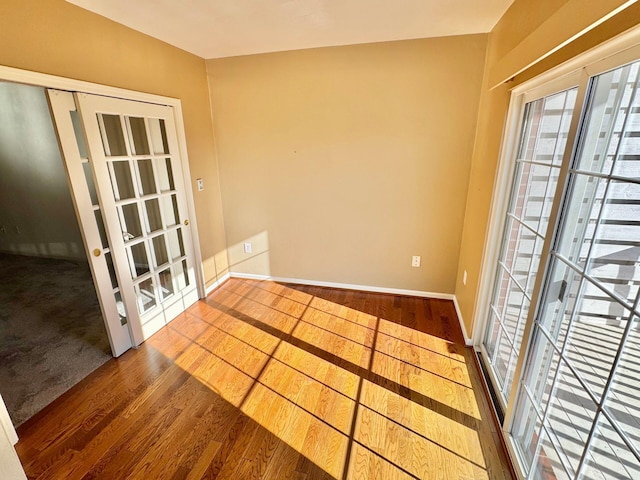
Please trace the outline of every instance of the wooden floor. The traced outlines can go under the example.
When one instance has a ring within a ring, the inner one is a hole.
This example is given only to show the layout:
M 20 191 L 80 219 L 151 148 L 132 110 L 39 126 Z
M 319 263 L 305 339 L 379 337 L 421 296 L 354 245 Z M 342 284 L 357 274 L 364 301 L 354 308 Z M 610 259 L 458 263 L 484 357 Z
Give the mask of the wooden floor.
M 108 363 L 20 428 L 17 449 L 29 478 L 48 479 L 299 479 L 507 479 L 511 477 L 482 389 L 471 350 L 465 349 L 452 302 L 242 280 L 230 280 L 205 300 L 199 302 L 141 346 Z

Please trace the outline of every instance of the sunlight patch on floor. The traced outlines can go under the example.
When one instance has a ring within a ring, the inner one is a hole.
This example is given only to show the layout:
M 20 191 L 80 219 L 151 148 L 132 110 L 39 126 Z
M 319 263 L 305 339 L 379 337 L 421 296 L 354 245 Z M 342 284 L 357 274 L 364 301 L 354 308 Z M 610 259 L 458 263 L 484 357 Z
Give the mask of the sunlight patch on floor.
M 212 296 L 192 309 L 199 318 L 190 318 L 188 313 L 176 321 L 190 344 L 176 360 L 177 364 L 250 418 L 335 478 L 343 478 L 347 469 L 347 478 L 444 478 L 445 472 L 458 472 L 459 478 L 488 478 L 482 448 L 475 428 L 481 418 L 465 360 L 463 347 L 401 325 L 276 284 L 261 284 L 251 289 L 230 284 L 222 287 Z

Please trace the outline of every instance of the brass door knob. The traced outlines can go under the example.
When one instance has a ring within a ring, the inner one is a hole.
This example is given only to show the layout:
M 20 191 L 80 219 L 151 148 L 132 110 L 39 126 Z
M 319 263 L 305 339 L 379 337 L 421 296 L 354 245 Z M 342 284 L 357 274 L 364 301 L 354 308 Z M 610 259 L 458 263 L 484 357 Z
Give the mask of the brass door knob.
M 101 250 L 97 248 L 93 250 L 93 254 L 95 257 L 99 257 L 101 253 Z
M 187 218 L 184 222 L 184 225 L 187 226 L 189 225 L 189 221 Z

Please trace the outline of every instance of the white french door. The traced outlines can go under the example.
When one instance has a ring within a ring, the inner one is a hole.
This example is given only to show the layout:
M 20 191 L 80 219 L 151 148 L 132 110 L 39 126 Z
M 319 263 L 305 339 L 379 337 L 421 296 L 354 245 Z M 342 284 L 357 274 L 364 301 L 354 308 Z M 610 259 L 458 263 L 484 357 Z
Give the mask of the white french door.
M 111 250 L 104 225 L 102 209 L 97 196 L 93 171 L 86 148 L 86 142 L 73 94 L 55 90 L 48 90 L 48 97 L 61 148 L 70 186 L 71 194 L 77 216 L 103 317 L 111 348 L 112 354 L 117 357 L 133 346 L 133 342 L 129 329 L 126 311 L 122 298 L 119 284 L 115 273 Z
M 503 432 L 522 479 L 640 479 L 640 191 L 640 46 L 589 64 L 575 72 L 533 89 L 514 92 L 512 108 L 519 121 L 512 131 L 514 148 L 504 158 L 510 165 L 511 193 L 501 212 L 496 208 L 492 214 L 501 216 L 501 247 L 494 255 L 487 305 L 482 311 L 484 330 L 478 347 L 500 405 L 504 409 Z
M 94 274 L 114 353 L 117 356 L 132 345 L 138 345 L 182 312 L 198 299 L 193 260 L 194 256 L 175 124 L 172 107 L 94 95 L 50 90 L 49 95 L 68 170 L 74 198 Z

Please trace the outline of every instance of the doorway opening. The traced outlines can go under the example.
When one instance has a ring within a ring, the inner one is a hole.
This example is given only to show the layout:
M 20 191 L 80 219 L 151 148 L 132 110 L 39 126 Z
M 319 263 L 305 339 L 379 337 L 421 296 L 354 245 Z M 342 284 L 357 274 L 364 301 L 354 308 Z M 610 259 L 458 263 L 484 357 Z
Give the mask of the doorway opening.
M 0 81 L 0 390 L 15 425 L 18 426 L 112 357 L 109 342 L 70 193 L 68 182 L 44 88 Z

